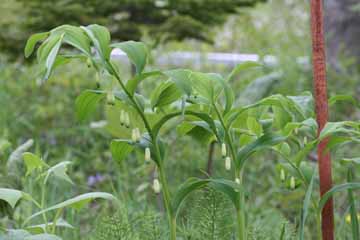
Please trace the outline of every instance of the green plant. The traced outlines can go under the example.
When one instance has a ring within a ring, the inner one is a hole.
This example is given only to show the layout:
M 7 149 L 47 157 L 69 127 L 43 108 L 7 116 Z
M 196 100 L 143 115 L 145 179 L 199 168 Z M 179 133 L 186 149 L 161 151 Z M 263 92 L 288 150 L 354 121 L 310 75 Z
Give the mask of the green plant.
M 318 201 L 318 197 L 312 194 L 315 183 L 319 181 L 316 176 L 315 169 L 309 163 L 303 162 L 304 157 L 310 154 L 312 150 L 319 146 L 320 143 L 326 139 L 328 140 L 328 146 L 323 150 L 327 153 L 334 151 L 348 143 L 358 143 L 360 135 L 360 123 L 355 121 L 331 122 L 327 123 L 318 135 L 316 134 L 317 130 L 317 124 L 308 125 L 308 123 L 312 122 L 316 123 L 314 119 L 307 119 L 305 124 L 299 128 L 300 133 L 293 137 L 301 144 L 301 148 L 295 157 L 294 165 L 282 164 L 281 169 L 286 169 L 288 174 L 295 176 L 302 184 L 305 188 L 306 192 L 301 213 L 301 219 L 299 227 L 299 239 L 305 239 L 305 222 L 311 205 L 314 210 L 315 217 L 317 221 L 317 237 L 321 240 L 321 212 L 328 200 L 337 192 L 347 190 L 350 211 L 352 218 L 352 225 L 353 239 L 358 239 L 358 224 L 357 222 L 355 205 L 352 190 L 358 188 L 358 183 L 354 182 L 353 173 L 349 168 L 347 180 L 349 183 L 337 185 L 332 188 L 327 192 Z M 354 98 L 349 96 L 339 95 L 329 99 L 330 106 L 340 101 L 349 101 L 356 105 L 358 105 Z M 348 158 L 344 161 L 350 165 L 356 162 L 356 159 Z
M 290 132 L 286 135 L 276 134 L 271 131 L 272 121 L 266 120 L 258 122 L 254 116 L 248 117 L 248 112 L 254 109 L 272 107 L 286 110 L 290 114 L 294 114 L 289 119 L 294 121 L 296 117 L 304 119 L 306 115 L 298 104 L 300 100 L 305 101 L 310 97 L 289 98 L 278 95 L 270 97 L 244 107 L 233 108 L 235 97 L 227 81 L 239 70 L 235 69 L 226 80 L 218 74 L 196 72 L 184 69 L 178 69 L 167 71 L 159 71 L 143 72 L 148 56 L 148 50 L 143 43 L 133 41 L 110 44 L 110 35 L 107 29 L 98 25 L 92 25 L 85 27 L 76 27 L 65 25 L 54 29 L 50 32 L 35 34 L 29 39 L 25 49 L 25 55 L 28 56 L 33 52 L 36 42 L 44 40 L 37 53 L 37 57 L 45 80 L 49 78 L 54 68 L 69 61 L 68 55 L 59 54 L 61 45 L 65 43 L 73 46 L 82 53 L 77 55 L 72 54 L 69 58 L 76 58 L 83 59 L 96 69 L 100 77 L 111 82 L 115 80 L 120 86 L 119 92 L 113 89 L 101 90 L 88 90 L 82 93 L 76 101 L 78 119 L 83 120 L 94 110 L 96 103 L 105 98 L 110 106 L 120 105 L 119 122 L 116 124 L 124 126 L 124 129 L 132 127 L 131 139 L 117 139 L 112 141 L 111 150 L 115 159 L 121 161 L 136 148 L 145 150 L 145 161 L 152 159 L 155 163 L 160 182 L 155 177 L 154 182 L 154 189 L 157 194 L 161 188 L 168 219 L 170 231 L 170 239 L 176 239 L 176 217 L 183 201 L 190 192 L 208 185 L 223 192 L 229 196 L 237 212 L 238 239 L 246 239 L 246 218 L 245 195 L 243 191 L 243 176 L 245 163 L 253 153 L 266 148 L 270 148 L 285 141 Z M 230 169 L 231 161 L 234 166 L 234 181 L 219 179 L 203 179 L 191 178 L 181 186 L 175 195 L 171 197 L 166 176 L 164 171 L 165 157 L 165 143 L 160 139 L 159 134 L 165 123 L 179 116 L 184 119 L 185 115 L 191 117 L 180 126 L 183 133 L 188 133 L 197 127 L 208 132 L 207 136 L 214 139 L 222 144 L 223 156 L 226 160 L 227 169 Z M 125 83 L 110 56 L 112 48 L 119 48 L 126 53 L 136 69 L 136 75 Z M 140 82 L 151 76 L 163 77 L 167 79 L 159 84 L 152 93 L 149 100 L 135 91 Z M 247 119 L 247 124 L 250 131 L 244 133 L 251 136 L 243 141 L 246 145 L 237 151 L 238 144 L 233 141 L 235 136 L 243 135 L 242 131 L 236 126 L 236 122 L 240 123 L 244 112 Z M 180 101 L 180 109 L 175 108 L 171 105 L 176 101 Z M 91 50 L 92 46 L 96 49 L 96 55 Z M 144 135 L 139 133 L 145 130 Z
M 241 240 L 248 239 L 248 231 L 246 198 L 245 167 L 253 155 L 263 150 L 270 149 L 279 154 L 286 161 L 280 168 L 281 179 L 287 182 L 289 188 L 294 189 L 301 185 L 308 189 L 304 203 L 300 232 L 304 229 L 308 206 L 311 202 L 317 210 L 322 208 L 325 197 L 318 204 L 311 194 L 314 182 L 314 176 L 311 164 L 303 161 L 319 142 L 335 133 L 343 132 L 356 135 L 359 127 L 357 122 L 347 122 L 329 123 L 317 138 L 317 125 L 314 119 L 313 100 L 311 94 L 305 93 L 299 96 L 274 95 L 244 106 L 236 106 L 235 95 L 230 86 L 230 79 L 246 66 L 253 67 L 254 64 L 239 65 L 225 78 L 218 74 L 198 72 L 186 69 L 144 71 L 149 54 L 149 51 L 144 43 L 131 41 L 111 44 L 110 34 L 106 28 L 98 25 L 90 25 L 86 27 L 78 27 L 63 25 L 48 32 L 31 35 L 25 49 L 25 55 L 30 57 L 38 41 L 43 41 L 36 53 L 43 79 L 47 80 L 55 68 L 74 59 L 80 59 L 96 70 L 99 88 L 95 90 L 85 90 L 76 100 L 77 118 L 82 121 L 89 117 L 99 102 L 106 100 L 108 121 L 107 128 L 117 131 L 119 138 L 112 141 L 110 147 L 114 159 L 119 162 L 136 149 L 144 154 L 145 162 L 153 161 L 155 172 L 153 183 L 154 192 L 162 194 L 166 211 L 171 240 L 176 240 L 177 224 L 177 216 L 186 197 L 194 191 L 207 186 L 222 192 L 230 199 L 236 211 L 236 220 L 237 238 Z M 165 125 L 170 122 L 176 123 L 178 133 L 200 137 L 204 143 L 215 141 L 221 146 L 223 160 L 227 170 L 231 170 L 232 180 L 208 178 L 190 178 L 181 185 L 175 193 L 170 192 L 167 176 L 165 172 L 165 164 L 167 159 L 166 142 L 160 135 Z M 136 70 L 135 75 L 126 81 L 122 78 L 115 60 L 111 58 L 112 48 L 119 48 L 126 53 Z M 151 92 L 147 98 L 146 93 L 141 91 L 140 84 L 151 78 L 162 79 Z M 60 51 L 62 44 L 69 44 L 81 53 Z M 336 139 L 329 145 L 334 146 L 345 139 Z M 284 225 L 281 233 L 285 232 Z M 114 83 L 119 84 L 117 89 Z M 355 129 L 350 131 L 347 127 Z
M 46 206 L 47 200 L 47 192 L 49 188 L 51 178 L 68 182 L 70 184 L 74 184 L 67 174 L 67 167 L 71 162 L 66 161 L 50 166 L 38 156 L 30 152 L 26 152 L 21 155 L 26 167 L 26 175 L 27 181 L 31 182 L 33 187 L 32 191 L 36 192 L 36 189 L 40 189 L 40 199 L 26 192 L 14 189 L 6 188 L 0 188 L 0 200 L 10 205 L 12 209 L 18 208 L 19 205 L 24 205 L 24 213 L 14 219 L 14 224 L 11 225 L 17 229 L 6 229 L 7 233 L 3 238 L 8 239 L 61 239 L 55 235 L 58 228 L 72 228 L 74 227 L 60 217 L 65 209 L 70 208 L 78 210 L 82 208 L 88 203 L 95 199 L 105 199 L 117 202 L 116 198 L 111 194 L 103 192 L 94 192 L 82 194 L 50 206 Z M 32 225 L 30 223 L 41 216 L 43 223 Z M 22 154 L 21 150 L 28 146 L 24 146 L 14 154 Z M 34 206 L 37 210 L 34 214 L 32 210 Z M 56 214 L 49 214 L 54 211 Z

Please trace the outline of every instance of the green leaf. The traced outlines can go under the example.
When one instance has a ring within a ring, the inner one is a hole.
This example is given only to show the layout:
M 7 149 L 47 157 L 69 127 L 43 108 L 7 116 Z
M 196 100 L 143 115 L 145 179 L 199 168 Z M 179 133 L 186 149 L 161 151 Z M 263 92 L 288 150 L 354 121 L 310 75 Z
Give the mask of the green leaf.
M 212 131 L 207 123 L 203 121 L 193 121 L 191 122 L 184 122 L 178 125 L 177 128 L 177 132 L 179 136 L 189 135 L 199 142 L 201 144 L 208 145 L 213 139 L 214 135 Z
M 243 113 L 248 110 L 260 107 L 268 106 L 271 107 L 277 107 L 283 109 L 285 113 L 291 115 L 291 120 L 299 122 L 303 121 L 308 118 L 307 116 L 308 112 L 304 112 L 307 107 L 301 108 L 298 103 L 302 101 L 306 102 L 311 97 L 307 95 L 299 96 L 299 98 L 291 97 L 286 97 L 282 95 L 278 94 L 277 95 L 273 95 L 262 99 L 256 103 L 245 106 L 246 107 L 235 108 L 228 112 L 225 116 L 225 120 L 230 127 L 236 119 Z
M 359 108 L 360 108 L 360 104 L 353 96 L 347 95 L 336 95 L 332 97 L 329 100 L 329 105 L 331 106 L 337 103 L 338 102 L 342 101 L 347 102 L 349 102 L 355 106 Z
M 38 50 L 38 59 L 39 63 L 44 65 L 44 78 L 46 81 L 49 77 L 53 69 L 54 64 L 61 46 L 64 35 L 50 35 L 50 37 L 44 42 L 43 43 Z
M 249 144 L 245 146 L 238 152 L 236 162 L 236 163 L 241 169 L 245 162 L 253 153 L 265 149 L 268 149 L 284 141 L 288 138 L 281 135 L 270 133 L 269 134 L 265 134 Z
M 85 90 L 76 98 L 75 105 L 77 119 L 80 121 L 83 121 L 89 117 L 95 110 L 98 103 L 106 96 L 104 92 L 91 90 Z
M 33 139 L 30 139 L 26 141 L 26 142 L 19 146 L 11 153 L 7 162 L 7 175 L 19 176 L 19 175 L 23 174 L 22 171 L 22 167 L 23 163 L 22 154 L 30 149 L 34 143 Z
M 116 140 L 112 140 L 111 143 L 110 147 L 112 155 L 115 160 L 120 163 L 122 161 L 133 151 L 134 147 L 134 145 L 128 140 L 124 140 L 118 139 Z
M 27 58 L 33 53 L 35 46 L 38 42 L 43 40 L 47 38 L 49 36 L 49 32 L 44 32 L 42 33 L 38 33 L 31 35 L 29 39 L 27 41 L 24 52 L 26 58 Z
M 0 188 L 0 199 L 6 202 L 13 208 L 14 208 L 19 200 L 24 196 L 22 192 L 18 190 L 5 188 Z
M 319 202 L 318 211 L 321 212 L 323 208 L 329 199 L 336 193 L 343 191 L 359 189 L 360 187 L 360 183 L 356 182 L 351 182 L 353 183 L 346 183 L 334 186 L 327 192 L 322 196 Z
M 192 83 L 191 81 L 192 71 L 185 69 L 177 69 L 173 70 L 166 71 L 163 73 L 171 79 L 171 80 L 175 82 L 175 83 L 182 92 L 188 96 L 190 96 L 192 92 Z
M 296 109 L 296 111 L 300 112 L 303 118 L 310 118 L 314 116 L 314 100 L 311 94 L 312 93 L 306 92 L 302 94 L 304 95 L 294 96 L 287 96 L 288 100 L 289 99 L 294 103 L 289 105 L 291 109 Z
M 359 132 L 360 123 L 356 122 L 346 121 L 342 121 L 344 122 L 328 122 L 322 130 L 319 136 L 320 141 L 321 140 L 325 138 L 333 135 L 338 134 L 354 135 L 360 137 L 360 130 Z
M 84 30 L 79 27 L 77 27 L 69 25 L 62 25 L 52 30 L 51 33 L 54 34 L 60 35 L 64 34 L 63 42 L 64 42 L 74 47 L 82 52 L 87 56 L 90 56 L 91 54 L 90 44 L 90 40 L 84 31 Z
M 358 158 L 345 158 L 340 161 L 343 163 L 347 163 L 360 164 L 360 157 Z
M 26 230 L 32 233 L 33 234 L 38 234 L 45 233 L 47 227 L 50 228 L 56 227 L 65 228 L 74 229 L 74 227 L 63 219 L 61 218 L 57 220 L 55 224 L 52 222 L 48 222 L 50 223 L 44 224 L 34 225 L 26 227 Z
M 250 131 L 256 135 L 259 136 L 261 135 L 263 131 L 262 126 L 257 120 L 255 117 L 251 117 L 251 116 L 247 118 L 247 126 Z
M 299 228 L 299 239 L 302 240 L 304 239 L 305 226 L 306 220 L 308 213 L 309 206 L 311 202 L 311 195 L 313 190 L 313 186 L 315 175 L 315 170 L 314 173 L 312 175 L 311 180 L 306 192 L 305 197 L 302 208 L 300 225 Z
M 273 148 L 277 151 L 281 153 L 283 155 L 287 157 L 289 157 L 291 153 L 291 148 L 288 143 L 284 142 L 274 146 Z
M 77 210 L 81 209 L 87 204 L 93 200 L 98 199 L 102 199 L 114 201 L 118 200 L 111 194 L 103 192 L 93 192 L 91 193 L 86 193 L 67 200 L 63 202 L 59 203 L 48 208 L 42 210 L 34 214 L 25 220 L 24 225 L 31 220 L 36 217 L 45 213 L 59 209 L 67 208 L 73 208 Z
M 220 85 L 223 80 L 221 76 L 217 74 L 209 73 L 194 72 L 191 76 L 192 84 L 193 87 L 196 92 L 209 101 L 209 103 L 214 103 L 215 99 L 218 95 L 220 93 L 219 89 L 221 85 Z
M 354 142 L 360 143 L 360 139 L 355 138 L 350 136 L 338 136 L 334 135 L 336 136 L 331 136 L 326 146 L 325 151 L 325 152 L 338 148 L 339 146 L 343 146 L 344 144 L 351 143 L 356 143 Z
M 26 237 L 24 240 L 63 240 L 60 237 L 56 236 L 57 235 L 42 233 L 44 234 L 39 234 Z
M 299 150 L 296 154 L 293 159 L 293 161 L 298 167 L 302 161 L 308 156 L 313 149 L 317 146 L 318 142 L 319 141 L 315 140 L 308 143 Z
M 128 90 L 131 95 L 133 95 L 136 89 L 136 88 L 141 81 L 147 78 L 155 76 L 163 76 L 163 73 L 160 71 L 149 71 L 151 72 L 147 72 L 139 74 L 138 74 L 133 78 L 127 81 L 126 85 L 126 89 Z
M 224 90 L 225 100 L 225 104 L 224 115 L 230 111 L 233 105 L 235 100 L 235 96 L 233 91 L 229 84 L 224 81 L 226 80 L 221 79 L 221 82 Z
M 69 161 L 64 161 L 55 165 L 48 169 L 45 176 L 44 183 L 45 185 L 47 182 L 49 177 L 52 175 L 56 177 L 66 181 L 70 183 L 71 184 L 73 184 L 72 180 L 70 178 L 67 174 L 67 167 L 72 163 Z
M 224 179 L 210 179 L 210 181 L 209 186 L 217 190 L 222 192 L 228 196 L 233 203 L 236 209 L 239 209 L 240 199 L 240 194 L 244 194 L 244 192 L 240 184 L 236 183 L 236 182 Z
M 176 215 L 178 214 L 179 209 L 181 205 L 185 199 L 190 193 L 194 191 L 202 188 L 206 186 L 206 185 L 209 181 L 209 179 L 189 178 L 182 184 L 176 192 L 174 197 L 173 197 L 171 205 L 172 207 L 172 213 Z
M 107 28 L 96 24 L 95 24 L 90 25 L 85 27 L 81 27 L 86 33 L 91 40 L 93 44 L 98 52 L 103 62 L 108 61 L 110 58 L 111 49 L 110 46 L 111 37 L 109 32 Z
M 240 146 L 243 146 L 248 144 L 253 141 L 254 141 L 255 136 L 248 135 L 246 134 L 242 134 L 239 139 L 239 142 Z
M 317 130 L 318 128 L 316 120 L 312 118 L 310 118 L 300 122 L 288 122 L 282 130 L 281 130 L 284 135 L 287 136 L 291 135 L 294 130 L 297 129 L 304 127 L 311 136 L 316 137 L 317 137 Z
M 293 123 L 291 115 L 286 111 L 283 108 L 275 106 L 272 106 L 272 108 L 274 115 L 274 124 L 277 128 L 282 129 L 283 129 L 290 124 Z
M 29 152 L 25 152 L 23 155 L 23 159 L 27 169 L 26 175 L 28 176 L 30 174 L 36 169 L 40 169 L 41 170 L 42 168 L 47 166 L 47 164 L 38 156 L 34 154 Z
M 215 135 L 220 139 L 218 135 L 217 129 L 215 123 L 211 117 L 204 113 L 200 113 L 192 111 L 184 111 L 184 114 L 193 116 L 203 120 L 204 121 L 209 125 L 209 127 L 214 134 Z M 179 116 L 183 114 L 183 112 L 173 112 L 175 113 L 171 113 L 164 116 L 152 127 L 153 135 L 156 136 L 157 136 L 161 128 L 166 122 L 175 117 Z
M 262 66 L 263 65 L 257 62 L 251 61 L 247 61 L 242 63 L 241 63 L 237 65 L 237 66 L 233 68 L 232 72 L 228 75 L 227 80 L 228 81 L 232 81 L 235 76 L 236 75 L 240 73 L 245 70 L 247 70 L 253 68 L 257 68 Z
M 144 43 L 140 42 L 131 41 L 127 41 L 125 42 L 117 43 L 110 45 L 115 48 L 119 48 L 126 53 L 131 62 L 135 65 L 137 75 L 139 75 L 143 70 L 146 64 L 148 57 L 149 52 L 148 49 Z
M 359 227 L 357 210 L 356 209 L 356 205 L 353 192 L 352 189 L 348 189 L 348 199 L 350 208 L 349 209 L 351 217 L 351 219 L 352 235 L 354 240 L 359 240 L 360 238 Z M 347 176 L 347 180 L 348 182 L 352 182 L 354 177 L 353 174 L 353 169 L 351 165 L 349 165 L 348 170 Z
M 151 98 L 151 106 L 152 108 L 165 106 L 168 105 L 181 98 L 181 91 L 180 91 L 175 83 L 171 81 L 165 81 L 160 84 L 152 93 Z

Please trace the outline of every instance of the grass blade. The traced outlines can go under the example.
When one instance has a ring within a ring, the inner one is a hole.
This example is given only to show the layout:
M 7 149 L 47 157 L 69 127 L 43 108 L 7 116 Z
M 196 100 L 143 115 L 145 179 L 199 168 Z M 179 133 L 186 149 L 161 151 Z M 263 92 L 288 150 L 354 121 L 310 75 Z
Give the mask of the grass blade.
M 359 226 L 358 221 L 357 214 L 353 192 L 350 188 L 348 191 L 348 199 L 350 207 L 351 223 L 352 232 L 353 240 L 359 240 Z M 348 172 L 347 179 L 348 182 L 352 182 L 354 177 L 353 174 L 352 167 L 351 164 L 348 168 Z
M 314 182 L 315 170 L 312 175 L 312 177 L 306 193 L 305 197 L 301 214 L 301 220 L 299 230 L 299 238 L 300 240 L 304 240 L 304 238 L 305 224 L 308 213 L 309 206 L 310 204 L 312 191 L 313 189 L 313 184 Z

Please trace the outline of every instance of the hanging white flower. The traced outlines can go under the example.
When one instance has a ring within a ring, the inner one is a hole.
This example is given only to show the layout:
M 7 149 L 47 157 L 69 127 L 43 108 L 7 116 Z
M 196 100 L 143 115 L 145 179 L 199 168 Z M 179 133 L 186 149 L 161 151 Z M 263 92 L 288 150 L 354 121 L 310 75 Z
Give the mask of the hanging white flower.
M 224 143 L 222 143 L 221 149 L 222 157 L 226 157 L 227 153 L 226 144 Z
M 156 177 L 153 181 L 153 189 L 156 194 L 160 193 L 161 189 L 160 183 L 158 179 Z
M 150 148 L 146 147 L 148 148 L 145 148 L 145 161 L 148 162 L 151 160 L 151 155 Z
M 231 159 L 228 155 L 225 159 L 225 169 L 229 171 L 231 168 Z

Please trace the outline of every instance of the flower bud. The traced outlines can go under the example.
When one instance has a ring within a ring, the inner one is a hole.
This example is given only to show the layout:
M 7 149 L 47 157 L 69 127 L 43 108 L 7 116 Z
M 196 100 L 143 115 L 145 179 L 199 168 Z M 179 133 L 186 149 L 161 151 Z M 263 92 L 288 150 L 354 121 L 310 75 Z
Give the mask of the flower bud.
M 137 142 L 137 138 L 138 140 L 137 135 L 137 129 L 132 129 L 132 131 L 131 138 L 133 142 Z
M 123 110 L 121 110 L 120 115 L 120 124 L 123 125 L 125 124 L 125 111 Z
M 115 105 L 115 97 L 113 91 L 109 91 L 107 94 L 107 103 L 110 105 Z
M 153 180 L 153 189 L 156 194 L 160 193 L 161 188 L 159 180 L 156 178 Z
M 124 123 L 127 128 L 131 127 L 130 126 L 130 117 L 128 113 L 126 112 L 125 113 Z
M 296 184 L 295 181 L 295 177 L 292 176 L 290 180 L 290 187 L 292 190 L 295 189 Z
M 240 184 L 240 179 L 238 178 L 236 178 L 235 181 L 237 184 Z
M 231 168 L 231 159 L 229 156 L 225 158 L 225 169 L 229 171 Z
M 136 142 L 140 142 L 141 138 L 141 134 L 139 128 L 136 128 L 135 130 L 136 138 Z
M 285 181 L 286 177 L 284 169 L 281 169 L 280 174 L 280 179 L 281 181 Z
M 90 68 L 92 65 L 91 59 L 89 58 L 87 58 L 86 63 L 88 68 Z
M 146 147 L 148 148 L 145 148 L 145 161 L 148 162 L 151 160 L 151 155 L 150 148 Z
M 221 151 L 222 155 L 222 157 L 226 157 L 227 153 L 226 144 L 224 143 L 222 143 Z

